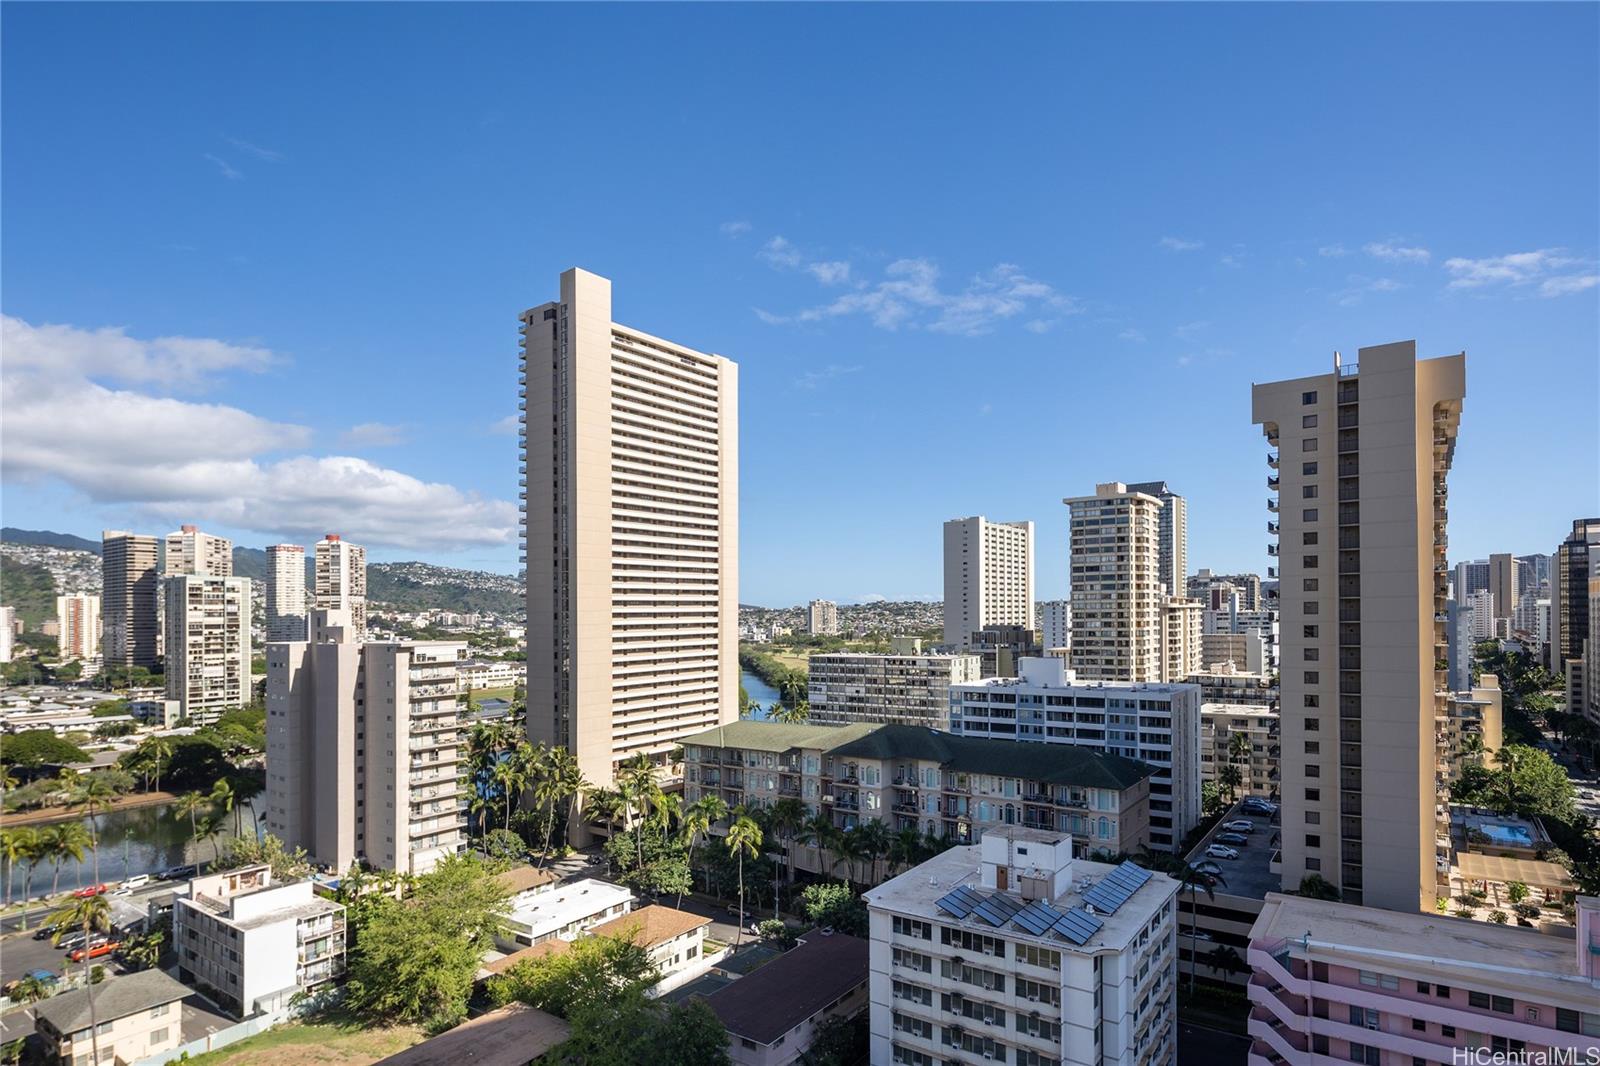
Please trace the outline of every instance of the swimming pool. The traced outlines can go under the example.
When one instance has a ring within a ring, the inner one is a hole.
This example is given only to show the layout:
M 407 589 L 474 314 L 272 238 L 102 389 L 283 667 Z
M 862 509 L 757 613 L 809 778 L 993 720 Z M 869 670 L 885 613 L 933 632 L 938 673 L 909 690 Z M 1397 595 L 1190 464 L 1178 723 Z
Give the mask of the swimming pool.
M 1484 822 L 1475 827 L 1495 844 L 1505 846 L 1533 847 L 1533 841 L 1527 828 L 1522 826 L 1504 825 Z

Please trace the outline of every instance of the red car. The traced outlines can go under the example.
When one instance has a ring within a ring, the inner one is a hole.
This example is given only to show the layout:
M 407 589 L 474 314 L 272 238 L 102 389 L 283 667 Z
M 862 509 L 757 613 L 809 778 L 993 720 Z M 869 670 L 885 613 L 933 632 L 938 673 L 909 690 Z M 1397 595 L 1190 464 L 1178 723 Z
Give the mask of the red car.
M 97 885 L 87 886 L 72 893 L 73 898 L 86 898 L 103 894 L 109 891 L 111 887 L 107 884 L 103 883 Z
M 104 943 L 94 945 L 86 949 L 80 948 L 73 951 L 69 954 L 69 959 L 73 962 L 79 962 L 108 955 L 121 948 L 120 942 L 109 941 Z

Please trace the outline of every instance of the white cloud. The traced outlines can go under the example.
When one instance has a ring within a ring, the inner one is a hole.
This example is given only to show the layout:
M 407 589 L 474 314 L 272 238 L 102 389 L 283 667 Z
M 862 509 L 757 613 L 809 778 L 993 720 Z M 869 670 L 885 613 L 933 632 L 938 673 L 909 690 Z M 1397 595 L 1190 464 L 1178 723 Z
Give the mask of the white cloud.
M 1555 297 L 1584 291 L 1600 283 L 1593 261 L 1573 256 L 1564 249 L 1555 248 L 1476 259 L 1454 257 L 1445 261 L 1445 270 L 1453 276 L 1448 288 L 1470 289 L 1500 286 L 1519 288 L 1538 282 L 1538 295 L 1545 297 Z
M 398 445 L 405 442 L 406 438 L 403 426 L 377 422 L 369 422 L 355 425 L 340 436 L 341 445 L 349 447 L 378 447 Z
M 520 418 L 516 415 L 508 415 L 490 423 L 486 431 L 493 435 L 513 436 L 518 434 L 520 427 Z
M 1146 335 L 1139 329 L 1131 327 L 1122 331 L 1118 335 L 1118 339 L 1134 343 L 1144 343 L 1146 340 Z
M 855 290 L 838 297 L 830 303 L 784 315 L 756 308 L 757 317 L 769 324 L 812 322 L 862 314 L 880 328 L 894 330 L 903 326 L 971 336 L 989 332 L 1002 321 L 1044 309 L 1068 315 L 1083 311 L 1078 300 L 1055 291 L 1051 286 L 1028 277 L 1016 265 L 1003 263 L 976 276 L 957 292 L 941 289 L 939 268 L 930 260 L 917 258 L 895 260 L 886 267 L 884 279 L 875 282 L 859 281 Z
M 1024 328 L 1029 331 L 1036 334 L 1044 334 L 1053 328 L 1055 324 L 1055 320 L 1040 319 L 1032 319 L 1024 324 Z
M 259 146 L 248 141 L 230 136 L 223 138 L 235 148 L 264 161 L 271 162 L 279 162 L 284 158 L 280 152 Z
M 803 261 L 803 257 L 795 246 L 782 236 L 774 236 L 763 247 L 758 255 L 776 269 L 793 269 L 799 267 Z
M 1159 246 L 1167 250 L 1177 252 L 1186 252 L 1198 250 L 1204 247 L 1204 242 L 1200 240 L 1193 240 L 1164 235 L 1159 242 Z
M 748 233 L 752 227 L 748 221 L 740 220 L 722 222 L 719 226 L 719 232 L 726 237 L 736 238 Z
M 1349 274 L 1346 279 L 1345 287 L 1334 292 L 1333 297 L 1339 305 L 1348 307 L 1358 305 L 1366 293 L 1385 293 L 1398 291 L 1407 287 L 1404 283 L 1385 277 L 1370 277 L 1359 274 Z
M 1174 330 L 1174 335 L 1180 339 L 1187 341 L 1192 341 L 1205 331 L 1210 325 L 1209 321 L 1201 320 L 1178 325 Z
M 850 263 L 846 261 L 830 261 L 828 262 L 813 262 L 807 265 L 806 270 L 824 285 L 833 285 L 843 283 L 849 280 L 851 269 Z
M 1388 262 L 1403 263 L 1425 263 L 1430 260 L 1431 254 L 1428 249 L 1414 246 L 1404 246 L 1395 241 L 1369 242 L 1362 247 L 1369 256 Z
M 820 369 L 808 371 L 800 377 L 795 380 L 794 385 L 797 389 L 811 391 L 834 379 L 859 372 L 863 368 L 858 365 L 846 365 L 830 364 Z
M 516 506 L 438 483 L 428 483 L 357 457 L 293 454 L 307 447 L 313 435 L 308 427 L 268 420 L 234 406 L 188 401 L 105 384 L 114 380 L 154 387 L 204 384 L 222 372 L 260 369 L 275 361 L 271 351 L 210 339 L 173 337 L 144 340 L 128 337 L 123 329 L 86 330 L 60 325 L 35 326 L 10 316 L 0 316 L 6 359 L 0 377 L 0 404 L 7 414 L 0 426 L 0 474 L 7 480 L 60 481 L 95 503 L 129 505 L 152 520 L 213 522 L 272 535 L 313 535 L 337 527 L 359 542 L 408 548 L 441 549 L 512 543 L 518 526 Z
M 1331 245 L 1322 246 L 1318 248 L 1318 256 L 1333 258 L 1342 257 L 1349 254 L 1348 250 L 1341 244 L 1336 243 Z
M 215 164 L 223 176 L 230 180 L 241 180 L 244 175 L 223 159 L 211 153 L 203 153 L 203 158 Z

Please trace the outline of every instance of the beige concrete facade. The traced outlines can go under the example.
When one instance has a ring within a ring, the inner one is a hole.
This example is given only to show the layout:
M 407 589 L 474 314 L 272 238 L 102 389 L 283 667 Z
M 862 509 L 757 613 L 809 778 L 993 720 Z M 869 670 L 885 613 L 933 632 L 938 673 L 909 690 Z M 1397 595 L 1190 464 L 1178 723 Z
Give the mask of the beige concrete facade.
M 162 577 L 186 575 L 222 577 L 232 577 L 232 561 L 233 545 L 230 539 L 201 532 L 195 525 L 184 525 L 179 530 L 166 535 Z
M 325 612 L 331 624 L 347 628 L 353 641 L 358 643 L 366 640 L 366 557 L 364 548 L 344 541 L 339 534 L 329 533 L 314 546 L 314 585 L 312 606 L 316 611 Z M 319 640 L 315 632 L 308 632 L 308 639 Z
M 1512 619 L 1520 598 L 1519 569 L 1516 559 L 1510 554 L 1491 554 L 1489 564 L 1490 568 L 1489 589 L 1493 596 L 1496 618 Z
M 154 668 L 158 664 L 159 652 L 158 598 L 160 594 L 158 567 L 159 543 L 157 537 L 107 529 L 102 535 L 102 652 L 106 666 Z
M 969 647 L 974 633 L 989 625 L 1016 625 L 1031 629 L 1034 625 L 1034 524 L 1030 522 L 992 522 L 981 516 L 952 519 L 944 523 L 944 645 L 957 650 Z
M 267 547 L 267 572 L 265 588 L 265 637 L 267 642 L 303 641 L 308 637 L 308 616 L 305 580 L 305 550 L 301 545 L 279 544 Z
M 207 575 L 180 575 L 163 578 L 165 637 L 165 679 L 167 699 L 178 701 L 181 715 L 197 725 L 213 722 L 226 711 L 242 707 L 251 701 L 251 584 L 250 579 Z
M 535 740 L 564 746 L 575 753 L 588 780 L 609 785 L 619 762 L 640 753 L 665 766 L 682 736 L 737 718 L 738 460 L 737 364 L 722 356 L 703 353 L 615 323 L 609 279 L 574 268 L 561 274 L 559 299 L 521 314 L 521 369 L 524 550 L 527 569 L 528 733 Z
M 1237 766 L 1241 773 L 1241 782 L 1235 791 L 1237 797 L 1253 795 L 1276 801 L 1279 797 L 1280 725 L 1277 706 L 1241 704 L 1204 703 L 1201 714 L 1201 771 L 1204 782 L 1216 780 L 1221 767 L 1231 764 Z M 1235 735 L 1245 735 L 1249 744 L 1248 752 L 1236 755 L 1232 746 Z
M 1164 683 L 1184 682 L 1192 675 L 1200 671 L 1204 660 L 1202 636 L 1203 606 L 1199 600 L 1169 598 L 1164 602 L 1162 612 L 1161 675 L 1159 680 Z
M 443 641 L 356 644 L 345 640 L 343 629 L 314 622 L 312 628 L 326 635 L 324 641 L 269 644 L 267 651 L 267 828 L 290 847 L 303 846 L 314 860 L 344 871 L 357 858 L 376 868 L 421 873 L 462 846 L 464 821 L 458 765 L 465 757 L 465 725 L 458 717 L 456 665 L 465 652 L 465 644 Z
M 56 610 L 58 654 L 63 661 L 75 659 L 95 659 L 100 657 L 101 622 L 100 599 L 90 594 L 76 594 L 56 597 Z
M 826 600 L 814 600 L 809 603 L 807 611 L 808 623 L 808 633 L 815 635 L 837 635 L 839 631 L 839 619 L 837 603 Z
M 1268 549 L 1280 561 L 1283 885 L 1294 889 L 1307 874 L 1319 874 L 1340 888 L 1346 900 L 1405 911 L 1433 908 L 1435 896 L 1436 763 L 1435 718 L 1445 712 L 1447 652 L 1446 487 L 1465 390 L 1465 355 L 1417 361 L 1414 341 L 1367 348 L 1332 373 L 1254 386 L 1253 421 L 1263 427 L 1268 443 L 1269 532 L 1278 536 Z
M 1188 576 L 1187 567 L 1187 500 L 1174 492 L 1164 481 L 1129 484 L 1129 490 L 1155 496 L 1162 501 L 1158 530 L 1159 578 L 1165 586 L 1167 597 L 1182 598 L 1187 595 Z
M 1071 512 L 1071 596 L 1073 629 L 1070 663 L 1078 677 L 1088 680 L 1159 682 L 1162 678 L 1163 607 L 1167 598 L 1161 578 L 1161 518 L 1165 504 L 1159 497 L 1132 490 L 1121 482 L 1097 484 L 1095 495 L 1064 499 Z
M 951 685 L 979 680 L 981 676 L 981 656 L 973 654 L 914 654 L 830 653 L 811 656 L 808 662 L 808 687 L 809 721 L 825 726 L 858 723 L 923 725 L 933 728 L 948 728 L 950 710 L 949 697 Z

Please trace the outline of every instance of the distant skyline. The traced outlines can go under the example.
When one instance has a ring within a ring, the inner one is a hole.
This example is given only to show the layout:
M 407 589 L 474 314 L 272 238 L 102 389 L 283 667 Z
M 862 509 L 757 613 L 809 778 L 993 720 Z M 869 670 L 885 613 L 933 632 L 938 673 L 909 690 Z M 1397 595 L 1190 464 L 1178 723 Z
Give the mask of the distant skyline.
M 1164 480 L 1190 501 L 1189 569 L 1266 572 L 1265 441 L 1250 421 L 1251 382 L 1326 372 L 1334 352 L 1415 337 L 1420 358 L 1467 351 L 1467 394 L 1451 484 L 1450 561 L 1551 552 L 1577 518 L 1600 514 L 1600 132 L 1599 8 L 1593 5 L 966 6 L 6 5 L 2 8 L 0 458 L 5 525 L 97 536 L 102 527 L 164 533 L 187 521 L 252 548 L 341 532 L 380 561 L 407 559 L 517 571 L 516 315 L 554 296 L 560 270 L 577 265 L 613 279 L 617 320 L 741 364 L 741 602 L 940 598 L 942 522 L 965 515 L 1036 522 L 1038 598 L 1067 594 L 1067 508 L 1099 482 Z

